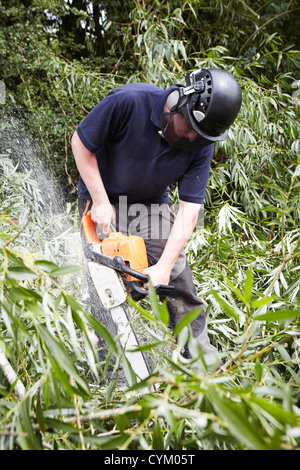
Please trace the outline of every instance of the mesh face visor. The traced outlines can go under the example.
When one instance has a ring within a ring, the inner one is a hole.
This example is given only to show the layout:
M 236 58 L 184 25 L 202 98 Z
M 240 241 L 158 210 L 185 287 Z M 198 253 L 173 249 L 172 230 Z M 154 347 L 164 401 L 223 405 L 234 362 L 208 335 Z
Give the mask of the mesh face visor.
M 163 136 L 168 142 L 172 146 L 184 150 L 188 150 L 199 149 L 209 145 L 213 142 L 200 135 L 196 140 L 191 141 L 186 137 L 181 137 L 177 135 L 174 126 L 174 115 L 177 112 L 163 112 L 160 117 L 160 123 L 161 131 Z M 189 120 L 185 117 L 184 113 L 181 113 L 185 118 L 189 124 Z

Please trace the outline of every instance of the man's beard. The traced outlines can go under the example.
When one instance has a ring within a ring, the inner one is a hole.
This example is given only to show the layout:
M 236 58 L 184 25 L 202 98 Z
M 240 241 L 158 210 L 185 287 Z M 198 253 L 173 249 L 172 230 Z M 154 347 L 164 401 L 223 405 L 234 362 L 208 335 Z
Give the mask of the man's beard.
M 184 137 L 177 137 L 174 127 L 174 113 L 168 112 L 163 112 L 160 117 L 160 125 L 163 136 L 172 147 L 178 148 L 184 150 L 188 150 L 199 149 L 207 146 L 211 144 L 211 141 L 199 135 L 197 139 L 192 142 L 188 138 Z

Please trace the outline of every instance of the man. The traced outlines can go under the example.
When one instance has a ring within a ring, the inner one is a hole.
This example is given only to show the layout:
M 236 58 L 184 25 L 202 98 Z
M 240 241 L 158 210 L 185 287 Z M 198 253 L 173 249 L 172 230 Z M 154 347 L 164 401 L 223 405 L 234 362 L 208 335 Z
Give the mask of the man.
M 150 277 L 153 285 L 173 283 L 176 291 L 166 299 L 172 327 L 187 313 L 203 306 L 203 302 L 198 298 L 191 271 L 184 254 L 184 247 L 195 227 L 208 180 L 214 143 L 225 138 L 240 109 L 242 96 L 239 85 L 233 76 L 220 69 L 208 68 L 192 72 L 186 78 L 186 86 L 174 85 L 166 90 L 147 84 L 128 84 L 113 90 L 94 108 L 80 124 L 72 139 L 72 148 L 80 175 L 79 184 L 79 207 L 80 217 L 90 208 L 93 221 L 98 224 L 104 234 L 108 233 L 112 222 L 116 223 L 118 231 L 127 231 L 129 226 L 136 228 L 136 234 L 144 237 L 147 250 L 149 266 L 144 272 Z M 203 307 L 201 313 L 191 324 L 192 332 L 205 354 L 217 351 L 208 340 L 205 313 Z M 171 213 L 169 187 L 173 182 L 178 182 L 179 208 L 176 215 Z M 132 207 L 137 206 L 145 208 L 138 224 L 133 224 Z M 126 218 L 119 202 L 126 200 Z M 126 220 L 125 226 L 120 227 L 122 218 Z M 154 212 L 156 216 L 153 230 Z

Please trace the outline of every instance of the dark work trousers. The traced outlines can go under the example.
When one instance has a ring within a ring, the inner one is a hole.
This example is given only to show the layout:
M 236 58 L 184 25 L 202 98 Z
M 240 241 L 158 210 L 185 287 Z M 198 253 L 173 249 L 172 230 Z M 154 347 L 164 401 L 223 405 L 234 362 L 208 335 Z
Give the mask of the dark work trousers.
M 115 229 L 121 232 L 125 235 L 137 235 L 142 237 L 145 242 L 149 267 L 157 263 L 163 251 L 169 235 L 175 216 L 170 205 L 166 204 L 146 206 L 142 204 L 128 204 L 126 198 L 120 197 L 118 203 L 111 203 L 115 210 L 116 218 L 116 222 Z M 195 338 L 205 338 L 203 349 L 208 345 L 208 353 L 216 349 L 209 344 L 207 337 L 207 330 L 204 303 L 197 295 L 196 287 L 193 282 L 192 273 L 183 250 L 180 254 L 175 264 L 171 274 L 170 282 L 175 288 L 173 294 L 160 299 L 163 300 L 167 299 L 167 305 L 169 313 L 171 327 L 173 330 L 179 320 L 188 313 L 196 309 L 202 309 L 198 316 L 191 324 L 192 333 Z M 96 296 L 91 294 L 91 313 L 103 323 L 103 315 L 105 315 L 99 305 L 100 299 L 93 300 Z M 79 199 L 78 204 L 80 221 L 92 206 L 91 201 Z M 88 283 L 90 291 L 92 294 L 94 290 L 88 274 Z M 84 236 L 82 236 L 84 244 Z M 112 335 L 114 331 L 110 331 Z

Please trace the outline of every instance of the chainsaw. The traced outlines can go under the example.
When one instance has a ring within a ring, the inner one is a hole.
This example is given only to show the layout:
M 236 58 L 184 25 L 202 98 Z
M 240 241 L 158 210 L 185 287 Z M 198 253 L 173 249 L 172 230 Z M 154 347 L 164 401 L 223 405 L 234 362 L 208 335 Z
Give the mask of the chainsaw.
M 148 291 L 142 285 L 150 280 L 143 272 L 148 266 L 146 248 L 143 238 L 135 235 L 127 236 L 120 232 L 111 230 L 109 236 L 101 240 L 97 232 L 97 228 L 91 217 L 90 210 L 82 220 L 83 229 L 86 242 L 84 246 L 84 253 L 87 260 L 87 264 L 93 283 L 103 307 L 112 320 L 119 337 L 122 351 L 133 370 L 138 380 L 144 380 L 151 373 L 144 354 L 137 349 L 139 344 L 137 336 L 132 326 L 127 301 L 128 294 L 135 300 L 139 300 L 148 295 Z M 175 287 L 171 285 L 158 285 L 155 289 L 157 294 L 171 294 Z

